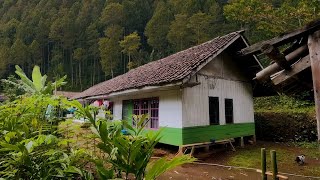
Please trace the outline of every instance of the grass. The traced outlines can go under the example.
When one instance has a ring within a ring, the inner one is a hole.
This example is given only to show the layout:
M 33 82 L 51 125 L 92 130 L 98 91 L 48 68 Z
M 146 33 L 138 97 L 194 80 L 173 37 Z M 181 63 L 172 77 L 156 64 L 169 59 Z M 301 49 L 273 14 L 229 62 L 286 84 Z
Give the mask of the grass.
M 278 168 L 279 172 L 283 172 L 297 174 L 313 176 L 320 176 L 320 150 L 315 143 L 302 143 L 298 146 L 295 144 L 290 143 L 286 144 L 282 144 L 267 142 L 263 143 L 259 143 L 253 146 L 248 146 L 243 149 L 238 148 L 236 152 L 231 155 L 230 156 L 227 162 L 228 165 L 235 166 L 247 167 L 260 169 L 260 155 L 261 157 L 260 151 L 262 147 L 266 148 L 267 154 L 267 169 L 271 171 L 270 153 L 269 155 L 270 150 L 276 150 L 277 154 Z M 301 154 L 306 154 L 306 164 L 302 166 L 297 165 L 294 161 L 295 157 Z

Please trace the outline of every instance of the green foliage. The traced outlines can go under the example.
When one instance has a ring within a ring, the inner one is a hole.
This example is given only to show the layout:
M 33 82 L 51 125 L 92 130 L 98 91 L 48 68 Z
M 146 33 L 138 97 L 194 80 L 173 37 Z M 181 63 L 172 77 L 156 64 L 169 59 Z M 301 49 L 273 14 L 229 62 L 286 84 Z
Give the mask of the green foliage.
M 210 29 L 210 21 L 212 17 L 204 13 L 200 12 L 199 12 L 190 17 L 188 26 L 194 35 L 194 40 L 193 40 L 196 44 L 200 44 L 209 40 L 210 34 L 209 35 Z
M 60 77 L 67 73 L 69 85 L 65 86 L 65 90 L 81 90 L 95 84 L 126 72 L 130 69 L 148 62 L 162 58 L 177 51 L 193 46 L 229 32 L 245 28 L 247 36 L 252 43 L 277 35 L 304 25 L 311 20 L 319 18 L 320 12 L 320 3 L 316 0 L 275 0 L 271 1 L 249 0 L 218 1 L 212 0 L 115 0 L 109 1 L 99 0 L 75 1 L 33 0 L 26 2 L 16 1 L 4 1 L 0 3 L 0 76 L 5 78 L 14 73 L 13 65 L 18 64 L 25 72 L 26 76 L 31 76 L 33 65 L 41 66 L 42 73 L 48 74 L 48 81 L 53 81 L 52 77 Z M 134 54 L 128 52 L 118 44 L 135 31 L 139 35 L 140 43 Z M 106 30 L 115 29 L 114 26 L 121 30 L 120 36 L 115 37 L 105 34 Z
M 263 140 L 267 140 L 279 142 L 288 142 L 292 141 L 297 142 L 301 142 L 305 141 L 310 142 L 317 140 L 317 133 L 316 126 L 317 128 L 316 120 L 313 114 L 315 112 L 291 112 L 286 111 L 280 112 L 282 111 L 274 112 L 270 111 L 268 112 L 255 112 L 256 134 L 258 139 Z
M 299 142 L 304 141 L 315 141 L 317 136 L 316 132 L 316 120 L 314 117 L 314 103 L 312 99 L 306 100 L 303 92 L 299 97 L 290 97 L 283 95 L 267 97 L 260 97 L 254 99 L 255 118 L 256 128 L 256 134 L 258 139 L 266 140 L 279 141 L 295 141 Z
M 46 179 L 83 177 L 85 179 L 93 179 L 91 174 L 83 170 L 85 164 L 83 159 L 88 157 L 84 150 L 74 150 L 68 145 L 69 137 L 65 137 L 58 131 L 57 126 L 60 120 L 59 114 L 68 107 L 65 105 L 68 100 L 61 97 L 52 96 L 48 93 L 48 88 L 45 84 L 46 79 L 46 75 L 42 76 L 39 67 L 36 66 L 32 74 L 32 81 L 28 78 L 19 66 L 16 66 L 17 72 L 21 79 L 21 82 L 7 81 L 16 83 L 16 85 L 20 85 L 30 94 L 22 95 L 13 101 L 9 101 L 0 106 L 0 178 L 11 179 Z M 54 84 L 60 85 L 64 84 L 62 79 Z
M 98 120 L 91 114 L 93 114 L 89 107 L 82 107 L 80 103 L 76 102 L 71 102 L 68 104 L 77 108 L 79 114 L 87 118 L 91 123 L 93 125 L 92 130 L 101 141 L 97 146 L 108 156 L 105 158 L 96 160 L 95 163 L 97 168 L 97 172 L 100 178 L 103 179 L 122 178 L 127 179 L 133 175 L 135 178 L 140 180 L 145 179 L 149 180 L 154 179 L 166 171 L 182 164 L 194 161 L 195 159 L 185 155 L 180 157 L 176 157 L 168 161 L 164 157 L 154 162 L 149 163 L 153 154 L 154 147 L 159 141 L 161 137 L 161 130 L 155 132 L 151 131 L 145 131 L 148 115 L 136 116 L 134 118 L 135 127 L 126 121 L 112 121 Z M 122 129 L 127 129 L 129 134 L 125 136 L 122 132 Z M 106 168 L 105 163 L 112 165 L 107 167 Z
M 121 26 L 117 25 L 113 25 L 109 27 L 108 27 L 105 32 L 106 37 L 102 38 L 100 38 L 99 43 L 100 56 L 101 58 L 100 62 L 102 66 L 102 68 L 106 75 L 111 75 L 111 77 L 114 77 L 114 70 L 119 63 L 119 59 L 121 58 L 121 48 L 119 42 L 123 32 L 123 28 Z
M 168 33 L 167 37 L 169 41 L 170 44 L 172 44 L 175 50 L 178 51 L 182 50 L 190 46 L 191 42 L 190 35 L 190 30 L 188 27 L 186 22 L 188 22 L 188 16 L 185 14 L 179 14 L 175 15 L 175 20 L 171 23 L 169 32 Z
M 159 1 L 161 2 L 157 3 L 156 8 L 152 17 L 148 23 L 147 24 L 145 30 L 145 34 L 148 38 L 148 43 L 157 51 L 163 56 L 167 55 L 168 51 L 168 42 L 167 37 L 166 39 L 169 29 L 170 23 L 174 18 L 174 14 L 171 9 L 169 5 L 170 4 L 165 1 Z
M 17 83 L 15 80 L 9 81 L 11 80 L 1 80 L 4 82 L 8 84 L 10 84 L 16 87 L 17 88 L 21 89 L 25 92 L 29 94 L 52 94 L 55 89 L 60 87 L 66 84 L 67 83 L 63 81 L 67 78 L 65 76 L 59 79 L 53 83 L 50 82 L 46 83 L 47 77 L 47 75 L 41 75 L 40 68 L 39 66 L 34 66 L 34 68 L 32 74 L 32 79 L 29 79 L 25 73 L 23 71 L 17 64 L 16 67 L 16 73 L 20 78 L 20 79 Z
M 17 179 L 25 178 L 32 179 L 47 179 L 82 176 L 86 174 L 89 178 L 91 176 L 82 170 L 83 164 L 78 160 L 87 156 L 83 150 L 69 150 L 65 144 L 68 139 L 60 138 L 57 129 L 59 118 L 57 118 L 58 112 L 66 107 L 63 102 L 67 101 L 66 99 L 38 94 L 30 96 L 23 96 L 19 99 L 12 101 L 0 106 L 0 178 Z M 48 106 L 52 106 L 50 112 Z
M 131 68 L 132 70 L 134 66 L 131 57 L 139 52 L 138 51 L 138 50 L 141 44 L 140 41 L 140 37 L 137 32 L 134 32 L 125 37 L 124 38 L 121 42 L 120 40 L 120 45 L 122 48 L 122 52 L 128 55 L 129 59 L 128 66 L 126 67 L 130 70 Z
M 19 80 L 12 75 L 8 77 L 7 81 L 2 80 L 2 91 L 5 96 L 9 98 L 10 102 L 11 101 L 15 100 L 18 96 L 25 94 L 25 92 L 22 88 L 16 87 L 18 86 L 14 85 L 19 83 Z M 13 82 L 14 84 L 11 83 Z
M 255 98 L 254 101 L 254 108 L 256 112 L 304 112 L 308 113 L 309 112 L 313 112 L 314 110 L 314 103 L 312 99 L 310 100 L 306 100 L 303 95 L 303 93 L 301 93 L 300 97 L 289 97 L 285 95 L 273 96 L 267 97 L 263 97 Z
M 320 5 L 319 1 L 315 0 L 311 0 L 291 1 L 287 0 L 280 2 L 276 3 L 272 3 L 272 1 L 250 0 L 251 1 L 241 0 L 234 0 L 229 4 L 224 7 L 224 14 L 228 20 L 235 23 L 239 23 L 242 27 L 246 27 L 250 29 L 249 35 L 252 40 L 256 41 L 261 40 L 261 37 L 265 38 L 269 38 L 273 36 L 281 34 L 297 28 L 304 25 L 313 20 L 320 17 Z

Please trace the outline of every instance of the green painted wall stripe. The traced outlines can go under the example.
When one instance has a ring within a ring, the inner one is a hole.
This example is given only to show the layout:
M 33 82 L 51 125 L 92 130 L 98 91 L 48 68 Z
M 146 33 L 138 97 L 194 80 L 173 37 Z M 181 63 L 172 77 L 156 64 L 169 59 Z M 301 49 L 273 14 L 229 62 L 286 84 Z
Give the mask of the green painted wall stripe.
M 255 133 L 255 127 L 254 123 L 241 123 L 237 124 L 220 125 L 206 126 L 191 127 L 183 128 L 178 128 L 162 127 L 163 131 L 161 134 L 162 137 L 160 141 L 162 143 L 178 146 L 180 145 L 196 143 L 205 142 L 209 142 L 210 139 L 221 140 L 229 138 L 234 138 L 238 137 L 254 135 Z
M 163 132 L 159 135 L 161 136 L 160 143 L 168 144 L 171 145 L 178 146 L 183 144 L 183 138 L 182 140 L 183 131 L 182 133 L 183 129 L 181 128 L 175 128 L 161 127 L 162 131 Z M 149 131 L 153 131 L 155 130 L 145 129 L 145 132 Z
M 254 135 L 255 133 L 255 128 L 254 123 L 241 123 L 237 124 L 217 125 L 210 126 L 194 127 L 187 128 L 183 128 L 183 144 L 188 144 L 204 142 L 208 142 L 211 140 L 209 139 L 221 140 L 229 138 L 234 138 L 238 137 Z
M 182 139 L 183 133 L 183 129 L 179 128 L 172 128 L 164 127 L 162 132 L 161 135 L 162 136 L 160 140 L 161 143 L 173 145 L 178 146 L 183 144 L 183 137 Z

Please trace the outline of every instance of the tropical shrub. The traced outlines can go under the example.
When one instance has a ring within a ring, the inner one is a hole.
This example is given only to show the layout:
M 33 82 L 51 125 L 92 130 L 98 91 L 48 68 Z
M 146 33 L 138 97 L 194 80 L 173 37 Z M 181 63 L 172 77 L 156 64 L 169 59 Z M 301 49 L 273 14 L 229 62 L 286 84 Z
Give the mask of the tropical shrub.
M 16 100 L 0 106 L 0 178 L 15 179 L 50 179 L 66 177 L 73 177 L 82 176 L 90 179 L 90 174 L 82 170 L 83 164 L 77 162 L 82 157 L 87 157 L 86 153 L 82 150 L 72 150 L 66 146 L 68 139 L 64 139 L 57 131 L 57 126 L 59 118 L 56 116 L 59 110 L 64 108 L 63 103 L 68 100 L 63 98 L 38 94 L 40 95 L 23 96 Z
M 169 160 L 164 157 L 155 161 L 151 161 L 155 145 L 158 143 L 161 137 L 161 129 L 158 131 L 144 131 L 147 123 L 147 115 L 139 116 L 134 116 L 135 126 L 132 125 L 126 121 L 108 121 L 101 119 L 97 121 L 93 114 L 90 107 L 83 107 L 78 101 L 68 103 L 72 106 L 76 107 L 79 114 L 87 118 L 92 123 L 92 130 L 100 140 L 100 142 L 97 146 L 106 154 L 106 157 L 95 160 L 97 171 L 97 173 L 101 179 L 107 179 L 120 178 L 129 179 L 129 177 L 133 177 L 138 180 L 144 179 L 149 180 L 154 179 L 166 171 L 184 163 L 193 162 L 195 159 L 187 155 L 179 156 Z M 126 129 L 128 133 L 123 133 L 123 129 Z
M 39 66 L 34 66 L 32 73 L 32 79 L 29 79 L 25 73 L 23 71 L 18 65 L 15 66 L 16 70 L 15 72 L 20 78 L 21 79 L 17 82 L 18 81 L 7 79 L 9 80 L 3 80 L 1 81 L 5 83 L 14 86 L 19 89 L 23 90 L 25 93 L 30 94 L 52 94 L 54 90 L 66 84 L 65 80 L 67 77 L 65 76 L 59 79 L 52 83 L 51 81 L 47 82 L 47 75 L 42 75 Z

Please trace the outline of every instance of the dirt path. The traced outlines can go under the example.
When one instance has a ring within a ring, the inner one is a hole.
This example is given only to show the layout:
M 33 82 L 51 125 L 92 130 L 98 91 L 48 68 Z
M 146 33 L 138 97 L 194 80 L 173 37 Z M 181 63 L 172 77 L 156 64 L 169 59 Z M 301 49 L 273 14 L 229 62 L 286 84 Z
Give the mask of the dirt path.
M 195 165 L 189 164 L 191 165 L 186 165 L 179 167 L 164 174 L 159 178 L 157 179 L 162 180 L 166 180 L 170 179 L 175 180 L 260 180 L 261 178 L 261 174 L 251 170 L 242 170 L 226 168 L 217 167 L 204 165 Z M 307 178 L 288 176 L 290 180 L 311 180 L 314 178 Z M 267 178 L 271 180 L 271 177 Z
M 207 179 L 220 180 L 233 180 L 237 179 L 242 180 L 255 180 L 259 179 L 259 174 L 256 173 L 251 171 L 252 172 L 247 172 L 240 170 L 231 169 L 225 168 L 215 167 L 203 165 L 184 165 L 166 173 L 159 178 L 157 179 L 162 180 L 172 179 L 175 180 L 203 180 Z
M 200 162 L 218 164 L 229 166 L 247 167 L 260 169 L 260 148 L 264 147 L 268 151 L 274 149 L 277 151 L 278 165 L 279 172 L 284 172 L 293 174 L 297 174 L 309 176 L 320 176 L 320 151 L 317 149 L 298 147 L 286 144 L 267 142 L 259 142 L 255 145 L 248 145 L 244 148 L 237 147 L 237 151 L 233 152 L 227 149 L 215 149 L 210 152 L 212 153 L 205 153 L 200 150 L 194 155 Z M 182 180 L 200 180 L 204 179 L 231 180 L 257 180 L 261 179 L 261 175 L 254 170 L 243 170 L 231 168 L 225 168 L 214 166 L 194 164 L 189 164 L 177 168 L 166 173 L 159 178 L 161 180 L 173 179 Z M 306 164 L 302 166 L 297 165 L 294 161 L 295 156 L 300 154 L 305 154 L 307 158 Z M 167 156 L 173 156 L 175 151 L 171 150 L 158 150 L 158 153 Z M 306 178 L 289 176 L 289 180 L 297 180 L 316 179 L 314 178 Z M 268 170 L 271 170 L 269 155 L 267 158 Z

